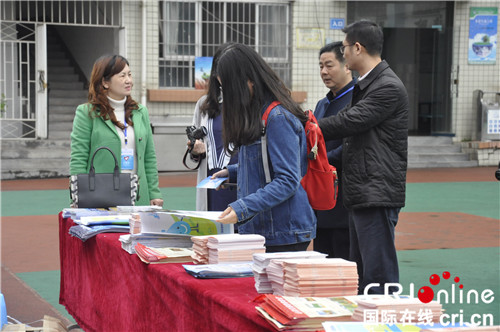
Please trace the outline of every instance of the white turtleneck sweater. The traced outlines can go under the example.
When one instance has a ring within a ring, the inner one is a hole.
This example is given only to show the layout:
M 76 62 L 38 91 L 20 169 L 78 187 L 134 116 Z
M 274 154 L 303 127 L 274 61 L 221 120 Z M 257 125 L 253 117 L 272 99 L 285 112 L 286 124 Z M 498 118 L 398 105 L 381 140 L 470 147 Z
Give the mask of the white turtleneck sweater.
M 115 125 L 117 132 L 120 137 L 122 150 L 125 149 L 132 149 L 134 152 L 134 165 L 133 170 L 122 170 L 122 173 L 137 173 L 137 158 L 135 148 L 135 135 L 133 126 L 127 125 L 126 129 L 127 135 L 127 144 L 125 144 L 125 133 L 122 129 Z M 108 96 L 108 98 L 110 105 L 114 110 L 115 115 L 117 120 L 125 124 L 125 112 L 124 105 L 126 100 L 126 96 L 124 99 L 118 101 L 113 99 Z M 119 158 L 118 162 L 121 163 L 121 155 L 116 157 Z

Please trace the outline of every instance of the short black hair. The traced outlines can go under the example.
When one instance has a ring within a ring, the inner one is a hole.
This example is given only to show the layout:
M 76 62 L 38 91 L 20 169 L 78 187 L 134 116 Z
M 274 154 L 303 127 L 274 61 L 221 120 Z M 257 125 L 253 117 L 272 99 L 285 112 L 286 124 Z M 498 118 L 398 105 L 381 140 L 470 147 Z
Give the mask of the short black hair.
M 353 23 L 347 26 L 342 30 L 346 35 L 345 39 L 349 44 L 353 44 L 357 42 L 361 44 L 366 50 L 368 54 L 373 55 L 381 55 L 384 41 L 382 28 L 375 23 L 367 20 L 362 20 Z
M 344 63 L 345 60 L 340 50 L 342 43 L 341 41 L 336 41 L 338 42 L 334 42 L 327 44 L 321 48 L 319 52 L 319 56 L 320 56 L 324 53 L 329 52 L 334 53 L 336 58 L 340 63 Z

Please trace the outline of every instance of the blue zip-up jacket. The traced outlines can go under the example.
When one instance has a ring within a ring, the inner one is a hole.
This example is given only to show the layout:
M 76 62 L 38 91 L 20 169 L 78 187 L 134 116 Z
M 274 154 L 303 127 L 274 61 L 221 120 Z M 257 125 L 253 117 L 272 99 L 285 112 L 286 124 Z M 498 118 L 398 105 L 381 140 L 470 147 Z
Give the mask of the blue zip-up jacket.
M 348 228 L 348 212 L 344 205 L 343 199 L 342 168 L 342 139 L 325 140 L 325 144 L 327 151 L 327 156 L 330 164 L 336 167 L 338 184 L 338 189 L 337 204 L 333 209 L 324 211 L 316 211 L 317 221 L 318 228 Z M 350 105 L 353 88 L 358 79 L 354 79 L 340 90 L 335 97 L 330 90 L 325 98 L 321 99 L 317 104 L 314 113 L 315 117 L 319 120 L 325 117 L 331 116 L 335 116 L 344 108 Z
M 259 234 L 265 237 L 267 246 L 273 246 L 299 243 L 313 240 L 316 235 L 316 218 L 308 200 L 307 195 L 300 182 L 307 169 L 307 148 L 304 127 L 296 117 L 279 104 L 270 113 L 267 121 L 266 134 L 271 177 L 271 182 L 266 184 L 262 159 L 261 140 L 239 147 L 239 163 L 227 166 L 231 183 L 237 180 L 237 188 L 238 200 L 230 204 L 238 218 L 238 232 L 244 234 Z M 267 106 L 261 110 L 262 115 Z

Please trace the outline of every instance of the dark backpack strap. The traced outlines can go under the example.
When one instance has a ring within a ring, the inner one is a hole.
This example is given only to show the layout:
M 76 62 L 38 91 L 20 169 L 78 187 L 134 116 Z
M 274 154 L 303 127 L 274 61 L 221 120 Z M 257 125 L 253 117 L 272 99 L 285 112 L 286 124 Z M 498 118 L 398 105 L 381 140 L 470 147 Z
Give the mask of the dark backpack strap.
M 280 102 L 278 101 L 273 101 L 267 108 L 262 117 L 263 129 L 261 141 L 262 156 L 264 172 L 266 183 L 270 183 L 271 182 L 271 178 L 270 174 L 267 147 L 266 130 L 267 120 L 270 113 L 273 108 L 280 104 Z

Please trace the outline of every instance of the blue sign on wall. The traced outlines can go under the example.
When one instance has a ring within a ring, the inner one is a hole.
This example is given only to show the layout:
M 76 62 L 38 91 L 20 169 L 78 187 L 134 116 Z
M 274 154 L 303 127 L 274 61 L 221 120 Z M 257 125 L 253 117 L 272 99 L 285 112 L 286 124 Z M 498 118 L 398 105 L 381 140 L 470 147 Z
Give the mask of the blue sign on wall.
M 469 39 L 468 60 L 468 64 L 495 64 L 497 51 L 498 27 L 498 7 L 470 7 Z
M 345 19 L 335 18 L 331 18 L 330 21 L 330 29 L 339 30 L 344 28 L 345 23 Z

